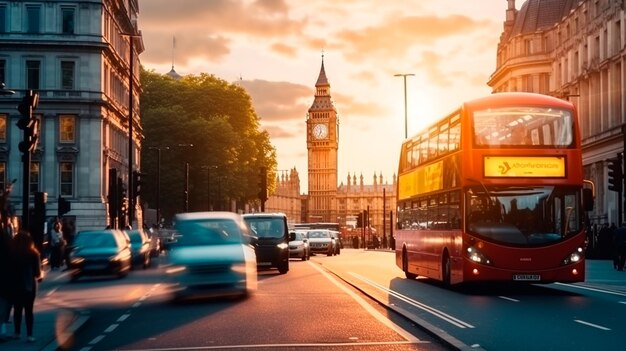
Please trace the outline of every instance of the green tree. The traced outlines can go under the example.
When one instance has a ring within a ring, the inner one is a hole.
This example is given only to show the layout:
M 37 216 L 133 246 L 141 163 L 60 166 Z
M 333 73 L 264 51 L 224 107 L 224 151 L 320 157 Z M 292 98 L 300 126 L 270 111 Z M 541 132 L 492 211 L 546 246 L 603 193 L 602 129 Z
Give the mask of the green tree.
M 141 171 L 147 174 L 141 200 L 151 208 L 156 206 L 157 152 L 154 148 L 161 148 L 161 180 L 160 199 L 161 215 L 167 219 L 184 208 L 185 163 L 189 163 L 189 211 L 207 210 L 208 195 L 206 191 L 211 190 L 210 198 L 214 209 L 231 209 L 227 204 L 231 201 L 236 201 L 237 209 L 243 209 L 246 204 L 257 202 L 259 169 L 264 166 L 269 170 L 276 169 L 276 151 L 270 141 L 268 133 L 262 130 L 250 97 L 242 87 L 207 74 L 189 75 L 178 80 L 150 71 L 142 70 L 141 120 L 145 139 L 142 143 L 141 156 Z M 274 177 L 269 176 L 268 185 L 274 187 Z M 179 146 L 190 144 L 194 147 Z

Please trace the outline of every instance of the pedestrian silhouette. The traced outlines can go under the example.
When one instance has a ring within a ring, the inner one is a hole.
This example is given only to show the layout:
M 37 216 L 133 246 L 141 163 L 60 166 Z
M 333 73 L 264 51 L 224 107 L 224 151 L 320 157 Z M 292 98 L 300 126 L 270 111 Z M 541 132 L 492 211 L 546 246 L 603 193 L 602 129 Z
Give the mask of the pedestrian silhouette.
M 14 290 L 14 312 L 13 316 L 14 326 L 14 338 L 19 339 L 21 334 L 22 314 L 24 313 L 27 337 L 27 341 L 30 342 L 36 341 L 33 336 L 34 314 L 34 303 L 37 291 L 37 285 L 42 279 L 41 261 L 40 256 L 29 233 L 24 230 L 20 230 L 12 240 L 12 256 L 13 280 L 10 284 Z

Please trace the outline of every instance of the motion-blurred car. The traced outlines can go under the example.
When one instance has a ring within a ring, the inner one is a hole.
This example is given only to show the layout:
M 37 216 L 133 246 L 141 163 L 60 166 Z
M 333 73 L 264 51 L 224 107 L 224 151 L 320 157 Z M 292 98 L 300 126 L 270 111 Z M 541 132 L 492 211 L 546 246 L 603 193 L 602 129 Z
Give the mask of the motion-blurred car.
M 256 290 L 257 283 L 256 257 L 253 245 L 255 240 L 249 227 L 239 214 L 228 212 L 198 212 L 178 214 L 175 218 L 175 229 L 174 238 L 170 244 L 165 267 L 165 271 L 171 284 L 174 300 L 193 296 L 210 297 L 239 295 L 244 297 Z
M 302 261 L 308 260 L 310 257 L 310 248 L 309 244 L 307 231 L 302 230 L 290 231 L 289 252 L 290 258 L 293 257 L 301 258 Z
M 332 234 L 329 230 L 325 229 L 313 229 L 308 231 L 310 248 L 312 253 L 321 253 L 325 254 L 329 256 L 336 254 L 335 241 Z
M 252 213 L 243 215 L 244 219 L 252 229 L 257 238 L 257 242 L 255 247 L 257 258 L 257 267 L 262 268 L 277 268 L 280 274 L 286 274 L 289 270 L 289 232 L 286 214 L 281 213 Z
M 72 281 L 82 276 L 89 275 L 114 275 L 122 277 L 128 274 L 132 264 L 132 255 L 129 243 L 127 239 L 127 235 L 121 230 L 94 230 L 90 231 L 79 231 L 76 235 L 70 256 L 70 262 L 69 267 Z
M 151 263 L 150 243 L 150 239 L 147 235 L 143 229 L 134 229 L 130 230 L 125 230 L 130 240 L 130 244 L 131 248 L 133 266 L 140 266 L 145 269 L 149 267 Z

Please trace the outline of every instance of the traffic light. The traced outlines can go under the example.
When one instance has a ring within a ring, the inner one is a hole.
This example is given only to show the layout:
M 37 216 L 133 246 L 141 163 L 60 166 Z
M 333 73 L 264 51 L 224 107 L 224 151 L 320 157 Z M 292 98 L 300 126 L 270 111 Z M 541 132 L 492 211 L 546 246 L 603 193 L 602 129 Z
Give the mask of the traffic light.
M 363 226 L 363 213 L 361 212 L 359 212 L 357 216 L 357 220 L 356 227 L 358 228 L 362 228 Z
M 33 111 L 38 107 L 39 95 L 31 90 L 29 90 L 27 94 L 23 97 L 22 101 L 17 108 L 21 115 L 20 118 L 16 124 L 20 129 L 24 131 L 24 140 L 18 144 L 18 149 L 23 153 L 29 153 L 35 150 L 36 148 L 39 136 L 39 120 L 33 117 Z
M 142 177 L 146 175 L 145 174 L 138 171 L 133 171 L 133 177 L 132 184 L 133 188 L 131 192 L 131 198 L 135 199 L 136 198 L 140 196 L 141 192 L 141 187 L 144 183 L 142 179 Z
M 71 211 L 71 205 L 70 201 L 67 200 L 59 195 L 58 200 L 58 217 L 61 217 L 67 213 Z
M 113 168 L 109 168 L 109 177 L 108 188 L 109 186 L 108 194 L 109 216 L 112 218 L 117 218 L 119 209 L 119 204 L 117 200 L 118 196 L 117 185 L 118 187 L 118 182 L 117 169 Z
M 263 202 L 267 201 L 268 196 L 267 195 L 267 170 L 264 166 L 260 168 L 259 177 L 259 189 L 258 198 Z
M 616 158 L 608 160 L 608 182 L 609 184 L 608 189 L 612 191 L 618 192 L 622 192 L 623 175 L 622 166 L 622 157 L 619 153 Z

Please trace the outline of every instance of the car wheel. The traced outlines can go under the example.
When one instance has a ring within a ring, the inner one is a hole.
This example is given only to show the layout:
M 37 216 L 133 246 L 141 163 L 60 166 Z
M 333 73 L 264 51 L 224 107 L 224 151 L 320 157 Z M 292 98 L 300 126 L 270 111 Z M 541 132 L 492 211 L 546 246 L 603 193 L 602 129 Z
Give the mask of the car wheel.
M 288 264 L 281 264 L 278 268 L 279 273 L 281 274 L 285 274 L 289 271 L 289 267 Z

